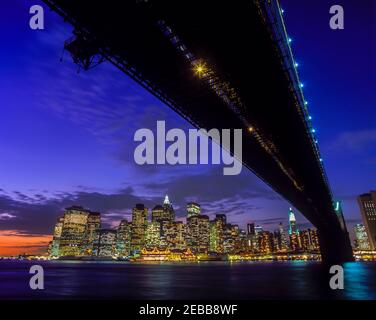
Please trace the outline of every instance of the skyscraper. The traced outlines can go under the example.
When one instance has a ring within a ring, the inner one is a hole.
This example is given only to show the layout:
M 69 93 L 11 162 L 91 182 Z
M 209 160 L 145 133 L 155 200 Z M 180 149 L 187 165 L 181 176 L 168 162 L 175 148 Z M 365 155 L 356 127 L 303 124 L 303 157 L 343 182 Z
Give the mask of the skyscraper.
M 216 215 L 216 218 L 212 221 L 210 223 L 210 251 L 221 253 L 223 252 L 224 230 L 226 225 L 226 219 L 225 215 Z
M 99 233 L 101 226 L 101 217 L 100 213 L 96 212 L 89 212 L 87 222 L 85 234 L 84 253 L 86 255 L 92 255 L 93 251 L 93 244 L 98 241 Z
M 201 214 L 201 208 L 199 204 L 192 202 L 187 204 L 187 218 L 189 218 L 193 216 L 197 216 Z
M 169 220 L 169 212 L 164 209 L 163 206 L 159 205 L 156 205 L 152 210 L 152 214 L 151 221 L 153 222 L 157 222 L 159 223 L 165 220 Z
M 365 226 L 362 224 L 357 224 L 354 226 L 355 238 L 355 248 L 358 250 L 370 250 L 370 246 L 368 237 Z
M 161 223 L 156 221 L 157 222 L 152 222 L 148 223 L 146 231 L 145 244 L 147 248 L 157 248 L 161 246 Z
M 61 254 L 59 254 L 60 246 L 60 242 L 62 231 L 64 220 L 64 218 L 63 217 L 59 217 L 54 229 L 52 245 L 51 246 L 50 255 L 53 257 L 57 257 Z
M 289 207 L 289 234 L 297 233 L 298 231 L 296 224 L 296 219 L 294 214 L 291 207 L 290 209 Z
M 64 214 L 64 218 L 60 241 L 60 247 L 59 252 L 60 256 L 80 256 L 85 254 L 86 234 L 88 218 L 90 211 L 87 210 L 80 206 L 73 206 L 69 208 L 66 208 Z
M 115 248 L 116 250 L 116 230 L 102 229 L 99 233 L 99 240 L 97 243 L 97 248 L 94 250 L 97 252 L 97 256 L 104 258 L 112 258 L 116 253 Z
M 125 219 L 123 219 L 120 223 L 117 229 L 116 240 L 116 255 L 120 257 L 127 257 L 130 255 L 131 233 L 131 223 L 130 223 Z
M 167 218 L 170 221 L 174 221 L 175 219 L 175 213 L 172 204 L 169 200 L 169 198 L 167 194 L 166 195 L 163 204 L 163 209 L 165 210 Z
M 279 237 L 279 246 L 281 251 L 284 251 L 288 249 L 287 239 L 283 224 L 282 225 L 282 221 L 279 225 L 278 229 Z
M 358 196 L 358 203 L 360 208 L 363 221 L 368 237 L 369 242 L 371 250 L 376 250 L 376 191 L 372 191 L 368 193 Z
M 187 242 L 189 246 L 193 252 L 201 252 L 201 253 L 209 251 L 210 235 L 210 230 L 209 217 L 205 215 L 201 215 L 197 216 L 195 215 L 187 219 Z
M 142 204 L 136 204 L 132 211 L 132 219 L 131 242 L 131 251 L 141 251 L 145 244 L 145 240 L 147 225 L 148 209 Z

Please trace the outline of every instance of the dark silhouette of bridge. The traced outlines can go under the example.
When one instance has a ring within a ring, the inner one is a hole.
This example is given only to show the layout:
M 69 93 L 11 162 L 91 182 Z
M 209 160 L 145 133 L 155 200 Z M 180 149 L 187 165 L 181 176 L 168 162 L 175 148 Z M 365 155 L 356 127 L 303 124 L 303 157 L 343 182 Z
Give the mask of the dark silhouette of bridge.
M 243 164 L 292 204 L 318 229 L 322 257 L 324 261 L 347 261 L 353 259 L 349 238 L 341 211 L 336 209 L 325 172 L 303 93 L 280 8 L 277 0 L 233 0 L 229 1 L 167 0 L 100 1 L 58 0 L 43 0 L 47 5 L 74 27 L 74 36 L 65 43 L 66 49 L 81 68 L 88 70 L 104 60 L 108 60 L 195 126 L 204 129 L 243 128 Z

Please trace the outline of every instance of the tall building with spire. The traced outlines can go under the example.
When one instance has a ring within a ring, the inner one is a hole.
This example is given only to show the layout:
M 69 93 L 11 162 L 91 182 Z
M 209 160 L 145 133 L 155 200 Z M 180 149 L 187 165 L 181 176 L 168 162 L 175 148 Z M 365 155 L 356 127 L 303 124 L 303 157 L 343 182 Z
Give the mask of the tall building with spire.
M 290 209 L 289 207 L 289 232 L 288 230 L 290 243 L 290 248 L 292 251 L 296 251 L 300 250 L 302 246 L 298 228 L 297 228 L 295 215 L 294 214 L 291 207 Z
M 289 234 L 297 233 L 298 231 L 296 224 L 296 219 L 291 207 L 289 209 Z
M 169 199 L 168 195 L 166 194 L 163 204 L 163 208 L 169 221 L 174 221 L 175 219 L 175 213 L 172 204 Z

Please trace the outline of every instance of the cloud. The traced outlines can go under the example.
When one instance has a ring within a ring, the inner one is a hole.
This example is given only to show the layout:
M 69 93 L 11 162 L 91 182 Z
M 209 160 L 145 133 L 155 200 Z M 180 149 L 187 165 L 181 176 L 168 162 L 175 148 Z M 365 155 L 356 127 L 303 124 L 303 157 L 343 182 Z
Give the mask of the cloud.
M 334 141 L 328 146 L 328 150 L 338 152 L 357 152 L 368 151 L 371 149 L 375 150 L 376 142 L 376 129 L 365 129 L 367 130 L 349 131 L 340 133 Z
M 0 213 L 0 220 L 7 220 L 11 219 L 16 218 L 16 216 L 12 214 L 8 213 Z

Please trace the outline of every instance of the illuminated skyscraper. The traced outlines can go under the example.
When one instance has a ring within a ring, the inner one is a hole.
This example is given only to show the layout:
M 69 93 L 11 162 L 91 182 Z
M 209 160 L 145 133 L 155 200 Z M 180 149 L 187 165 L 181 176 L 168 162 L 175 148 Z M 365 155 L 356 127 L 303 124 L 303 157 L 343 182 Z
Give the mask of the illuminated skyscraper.
M 147 248 L 157 248 L 161 246 L 161 223 L 159 222 L 151 222 L 147 224 L 146 235 L 146 239 L 145 244 Z
M 354 226 L 355 238 L 355 248 L 358 250 L 370 250 L 370 246 L 368 237 L 365 226 L 361 224 L 357 224 Z
M 316 230 L 308 229 L 300 231 L 299 236 L 300 234 L 300 239 L 301 249 L 305 251 L 319 251 L 319 244 L 317 232 Z
M 294 214 L 292 210 L 292 208 L 290 208 L 289 211 L 289 235 L 294 234 L 292 233 L 297 233 L 298 231 L 296 224 L 296 219 Z
M 167 194 L 166 195 L 163 204 L 163 209 L 165 210 L 167 217 L 168 220 L 170 221 L 174 221 L 175 219 L 175 213 L 172 205 Z
M 201 208 L 199 204 L 191 202 L 187 204 L 187 218 L 189 218 L 193 216 L 197 216 L 201 214 Z
M 183 222 L 179 221 L 163 221 L 161 224 L 161 231 L 162 229 L 161 236 L 162 234 L 161 240 L 162 246 L 171 249 L 187 249 L 186 236 L 186 226 Z
M 86 234 L 88 218 L 90 212 L 82 207 L 78 206 L 73 206 L 66 209 L 65 208 L 63 225 L 61 234 L 60 243 L 59 256 L 81 256 L 85 254 L 85 246 L 87 243 L 86 238 Z
M 55 226 L 53 236 L 53 240 L 51 246 L 50 255 L 53 257 L 57 257 L 59 256 L 60 240 L 61 237 L 64 220 L 64 218 L 62 217 L 60 217 L 57 222 Z
M 363 221 L 368 237 L 369 243 L 371 250 L 376 250 L 376 191 L 372 191 L 369 193 L 363 194 L 358 197 L 358 203 L 360 208 Z
M 164 209 L 161 205 L 156 205 L 152 210 L 152 216 L 151 221 L 154 222 L 159 222 L 159 223 L 165 220 L 169 220 L 170 216 L 169 212 Z
M 140 251 L 145 245 L 145 240 L 147 225 L 148 209 L 142 204 L 138 204 L 133 208 L 132 215 L 132 219 L 131 242 L 131 251 Z
M 201 253 L 209 251 L 210 236 L 210 232 L 209 217 L 205 215 L 201 215 L 197 216 L 196 215 L 187 219 L 187 242 L 189 246 L 193 252 L 199 252 Z
M 116 232 L 115 230 L 111 230 L 102 229 L 99 233 L 99 239 L 96 250 L 98 256 L 104 258 L 112 258 L 116 253 Z
M 273 238 L 273 234 L 271 232 L 267 231 L 262 231 L 259 235 L 259 250 L 261 253 L 268 254 L 273 252 L 274 250 Z
M 214 220 L 210 222 L 210 245 L 209 250 L 213 252 L 219 253 L 223 253 L 224 249 L 223 247 L 224 239 L 224 235 L 226 223 L 226 216 L 222 214 L 217 214 L 215 219 Z
M 85 234 L 84 255 L 92 255 L 93 253 L 94 248 L 93 247 L 94 243 L 98 241 L 99 233 L 101 226 L 101 218 L 100 213 L 96 212 L 89 212 L 87 222 Z
M 287 238 L 286 235 L 282 222 L 279 225 L 278 230 L 279 238 L 279 250 L 284 251 L 286 251 L 288 248 Z
M 131 233 L 131 223 L 130 223 L 125 219 L 120 222 L 120 223 L 117 229 L 116 240 L 116 255 L 119 257 L 127 257 L 130 255 Z

